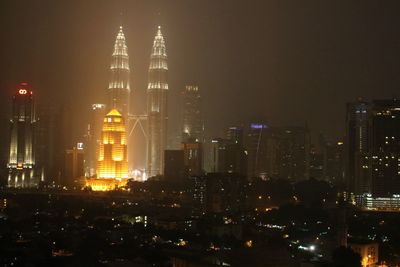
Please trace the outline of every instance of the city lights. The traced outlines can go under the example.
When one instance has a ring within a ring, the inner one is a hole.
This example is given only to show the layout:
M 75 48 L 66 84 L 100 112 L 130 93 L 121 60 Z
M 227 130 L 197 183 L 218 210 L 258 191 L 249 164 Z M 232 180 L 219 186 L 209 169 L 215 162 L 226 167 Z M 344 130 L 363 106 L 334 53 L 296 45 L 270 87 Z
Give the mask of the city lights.
M 136 266 L 185 267 L 191 266 L 278 267 L 391 267 L 400 266 L 400 100 L 397 96 L 400 86 L 400 1 L 274 1 L 259 0 L 209 1 L 123 1 L 74 0 L 56 1 L 0 0 L 2 31 L 0 76 L 0 266 L 53 266 L 76 267 L 99 266 L 109 267 Z

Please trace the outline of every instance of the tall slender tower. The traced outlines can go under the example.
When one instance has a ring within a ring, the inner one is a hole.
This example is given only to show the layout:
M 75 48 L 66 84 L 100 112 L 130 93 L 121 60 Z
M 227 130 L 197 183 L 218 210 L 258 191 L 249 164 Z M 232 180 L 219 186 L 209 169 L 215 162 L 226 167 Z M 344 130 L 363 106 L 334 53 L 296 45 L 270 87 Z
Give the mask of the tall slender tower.
M 167 75 L 168 71 L 166 47 L 164 38 L 161 31 L 161 27 L 159 25 L 153 44 L 150 60 L 147 94 L 148 135 L 147 160 L 147 173 L 149 177 L 162 174 L 163 170 L 164 152 L 166 148 L 167 132 L 167 122 L 168 118 L 167 109 L 167 100 L 168 90 Z
M 34 105 L 33 92 L 28 89 L 28 83 L 21 83 L 17 90 L 16 94 L 13 96 L 11 125 L 11 136 L 10 143 L 9 158 L 7 166 L 9 170 L 8 181 L 8 187 L 28 187 L 37 186 L 38 181 L 35 180 L 34 173 L 35 162 L 34 143 L 34 126 L 36 122 Z
M 127 122 L 129 111 L 130 87 L 130 82 L 129 75 L 130 77 L 129 58 L 125 38 L 122 27 L 120 25 L 120 29 L 117 35 L 112 56 L 111 66 L 110 67 L 111 75 L 109 84 L 107 92 L 108 96 L 108 105 L 107 109 L 110 110 L 115 108 L 120 112 Z

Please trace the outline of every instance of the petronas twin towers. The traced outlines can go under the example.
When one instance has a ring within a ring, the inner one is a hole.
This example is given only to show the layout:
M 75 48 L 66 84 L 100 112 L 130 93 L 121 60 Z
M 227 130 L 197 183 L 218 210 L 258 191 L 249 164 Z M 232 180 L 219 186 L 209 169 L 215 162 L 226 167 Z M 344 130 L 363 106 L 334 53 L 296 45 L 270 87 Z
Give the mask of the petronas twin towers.
M 168 71 L 166 47 L 164 38 L 161 31 L 161 27 L 159 26 L 154 40 L 151 55 L 148 75 L 147 98 L 147 137 L 147 157 L 146 172 L 148 177 L 159 175 L 163 173 L 164 151 L 166 148 L 168 115 L 167 110 L 168 81 L 167 76 Z M 109 109 L 116 108 L 121 114 L 129 126 L 129 120 L 135 116 L 130 114 L 129 110 L 130 86 L 130 72 L 128 51 L 122 26 L 121 25 L 116 39 L 110 68 L 111 76 L 107 92 L 108 104 Z M 130 145 L 128 140 L 128 149 L 132 149 Z
M 129 59 L 125 37 L 123 31 L 122 27 L 121 25 L 115 42 L 114 49 L 112 56 L 112 60 L 110 68 L 111 75 L 109 84 L 107 92 L 108 105 L 109 109 L 114 108 L 118 110 L 127 120 L 129 115 L 130 81 L 130 76 Z

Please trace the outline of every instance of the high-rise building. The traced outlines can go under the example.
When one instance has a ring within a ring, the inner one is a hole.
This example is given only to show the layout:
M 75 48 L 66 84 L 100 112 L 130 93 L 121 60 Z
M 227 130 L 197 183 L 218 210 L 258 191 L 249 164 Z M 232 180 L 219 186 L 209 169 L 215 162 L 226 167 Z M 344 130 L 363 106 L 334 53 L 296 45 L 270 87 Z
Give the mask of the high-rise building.
M 267 145 L 267 131 L 268 127 L 266 123 L 251 123 L 248 132 L 246 140 L 246 146 L 248 150 L 248 177 L 251 178 L 257 177 L 266 178 L 267 174 L 267 167 L 266 165 L 268 161 L 267 158 L 267 153 L 266 149 Z
M 326 180 L 334 184 L 339 185 L 344 185 L 344 144 L 341 140 L 336 142 L 326 142 L 324 150 L 324 176 Z
M 307 127 L 295 126 L 291 126 L 287 127 L 277 127 L 271 130 L 274 132 L 274 138 L 278 145 L 278 149 L 275 155 L 277 164 L 273 168 L 277 170 L 277 177 L 289 179 L 296 181 L 310 178 L 309 177 L 310 136 Z
M 108 110 L 117 109 L 122 115 L 127 122 L 129 112 L 130 92 L 130 72 L 128 51 L 126 43 L 124 32 L 121 25 L 119 31 L 117 35 L 112 56 L 111 66 L 110 67 L 111 75 L 107 92 L 108 98 Z
M 323 147 L 319 147 L 315 145 L 311 145 L 310 147 L 309 164 L 309 174 L 310 178 L 313 178 L 318 180 L 322 180 L 325 178 L 324 175 L 324 154 Z
M 360 102 L 348 104 L 347 109 L 347 121 L 346 136 L 348 143 L 346 146 L 346 178 L 349 186 L 348 191 L 355 194 L 355 198 L 356 202 L 361 208 L 369 210 L 384 210 L 399 211 L 400 177 L 400 100 L 394 99 L 387 100 L 375 100 L 369 103 L 365 102 Z
M 296 181 L 309 178 L 310 137 L 307 127 L 290 126 L 284 127 L 268 127 L 263 123 L 252 123 L 247 137 L 248 157 L 248 174 L 250 178 L 258 177 L 263 179 L 278 178 L 290 179 Z
M 204 215 L 206 211 L 207 190 L 206 185 L 207 178 L 203 175 L 204 176 L 193 176 L 189 178 L 192 182 L 192 201 L 193 199 L 192 208 L 192 216 L 198 217 Z
M 65 161 L 65 169 L 64 178 L 62 182 L 63 185 L 71 188 L 74 187 L 80 188 L 84 175 L 84 151 L 82 143 L 78 143 L 77 146 L 66 150 Z
M 364 169 L 367 169 L 371 177 L 371 193 L 375 196 L 386 197 L 400 194 L 400 100 L 393 99 L 391 100 L 376 100 L 372 102 L 370 125 L 369 155 L 364 157 L 364 158 L 368 157 L 369 163 L 368 165 L 363 165 Z
M 243 146 L 243 142 L 244 132 L 242 127 L 232 126 L 233 127 L 229 127 L 226 133 L 226 137 L 231 143 L 235 143 L 241 146 Z
M 202 143 L 199 142 L 194 139 L 190 138 L 183 142 L 182 143 L 182 148 L 184 155 L 184 163 L 186 167 L 188 175 L 193 176 L 198 176 L 202 174 L 203 172 L 203 152 Z
M 98 152 L 97 148 L 98 148 L 101 142 L 101 134 L 102 126 L 106 108 L 104 104 L 93 104 L 91 110 L 91 116 L 90 121 L 88 125 L 86 136 L 85 151 L 85 177 L 92 177 L 96 175 L 96 169 L 98 156 Z
M 126 134 L 125 119 L 117 109 L 112 109 L 104 118 L 101 136 L 101 142 L 98 149 L 97 179 L 93 178 L 87 179 L 86 185 L 96 191 L 102 191 L 111 190 L 123 186 L 127 183 L 128 177 L 127 145 Z
M 11 125 L 10 126 L 11 134 L 10 139 L 9 158 L 7 166 L 9 170 L 8 179 L 8 187 L 32 187 L 37 186 L 39 181 L 35 175 L 35 156 L 34 131 L 36 122 L 33 92 L 29 88 L 28 83 L 21 83 L 12 99 L 12 116 L 10 120 Z
M 55 175 L 55 166 L 56 152 L 58 147 L 62 145 L 58 141 L 58 136 L 56 136 L 56 123 L 60 123 L 56 119 L 56 113 L 55 106 L 46 104 L 39 104 L 35 106 L 36 113 L 36 120 L 37 122 L 35 126 L 35 145 L 36 149 L 35 154 L 35 159 L 37 174 L 40 175 L 40 180 L 47 182 L 52 182 Z
M 220 138 L 216 138 L 212 139 L 211 144 L 211 153 L 210 157 L 211 161 L 211 172 L 228 173 L 233 173 L 242 175 L 246 177 L 247 169 L 247 152 L 242 145 L 240 141 L 232 136 L 228 135 L 228 139 Z M 228 133 L 231 132 L 232 134 L 232 129 L 237 127 L 231 127 Z
M 198 86 L 190 85 L 186 85 L 182 93 L 183 100 L 182 98 L 182 117 L 183 121 L 182 124 L 183 129 L 182 130 L 183 133 L 182 140 L 184 143 L 189 138 L 196 140 L 197 142 L 204 143 L 204 124 L 202 114 L 201 97 L 200 92 Z
M 186 173 L 184 159 L 184 154 L 183 150 L 165 150 L 165 154 L 164 159 L 165 160 L 164 167 L 164 176 L 166 181 L 175 182 L 181 182 L 184 180 Z
M 209 150 L 210 158 L 210 168 L 209 172 L 221 172 L 219 173 L 227 172 L 226 169 L 226 152 L 227 140 L 222 138 L 215 138 L 211 140 L 210 151 Z
M 368 151 L 368 138 L 369 120 L 371 107 L 369 103 L 362 101 L 358 101 L 356 102 L 348 103 L 346 107 L 346 138 L 344 143 L 346 147 L 345 158 L 346 163 L 345 172 L 345 176 L 347 187 L 349 191 L 357 194 L 370 191 L 370 182 L 366 170 L 361 167 L 366 155 Z
M 209 173 L 204 177 L 205 181 L 206 200 L 205 203 L 206 212 L 211 213 L 237 212 L 242 210 L 244 205 L 244 201 L 245 195 L 244 190 L 244 186 L 246 182 L 246 177 L 241 175 L 228 173 Z
M 120 26 L 116 38 L 112 55 L 110 67 L 110 78 L 107 93 L 106 111 L 116 109 L 123 116 L 127 128 L 129 129 L 130 100 L 130 94 L 131 90 L 130 85 L 130 70 L 128 50 L 125 37 L 122 26 Z M 128 139 L 127 141 L 128 149 L 128 155 L 131 156 L 133 142 Z M 102 113 L 102 108 L 104 107 L 98 106 L 94 112 L 97 113 Z M 95 173 L 92 165 L 89 174 L 91 176 Z M 88 156 L 93 155 L 93 149 L 90 149 L 90 152 Z M 99 134 L 96 128 L 94 134 Z M 104 116 L 106 112 L 103 113 Z
M 167 107 L 168 86 L 167 77 L 168 68 L 167 61 L 167 57 L 165 41 L 161 31 L 161 27 L 159 25 L 153 44 L 150 60 L 147 94 L 148 135 L 147 158 L 147 172 L 149 177 L 159 175 L 163 173 L 164 151 L 166 149 L 167 131 L 167 118 L 168 120 Z
M 42 103 L 35 107 L 36 118 L 35 129 L 35 156 L 36 174 L 41 177 L 39 179 L 47 184 L 56 184 L 61 185 L 65 169 L 65 151 L 74 145 L 73 130 L 73 116 L 71 116 L 72 111 L 69 105 L 60 105 L 53 103 Z
M 247 175 L 247 151 L 244 146 L 243 139 L 244 141 L 244 131 L 243 127 L 239 126 L 233 126 L 229 127 L 226 133 L 226 138 L 227 142 L 226 147 L 226 167 L 228 173 L 234 173 L 239 174 L 245 176 Z

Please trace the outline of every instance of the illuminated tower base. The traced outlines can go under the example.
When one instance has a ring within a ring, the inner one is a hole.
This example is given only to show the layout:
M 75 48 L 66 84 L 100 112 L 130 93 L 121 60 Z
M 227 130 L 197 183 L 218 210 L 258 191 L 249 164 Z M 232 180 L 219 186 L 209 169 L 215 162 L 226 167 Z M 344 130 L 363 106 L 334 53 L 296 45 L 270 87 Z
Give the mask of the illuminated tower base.
M 38 182 L 35 176 L 34 175 L 34 170 L 32 169 L 23 169 L 19 170 L 17 169 L 10 169 L 8 176 L 7 183 L 8 187 L 19 188 L 27 188 L 36 187 L 38 186 Z
M 113 190 L 125 186 L 128 180 L 127 144 L 126 143 L 126 131 L 124 118 L 117 109 L 112 109 L 105 117 L 103 121 L 103 126 L 101 136 L 101 142 L 98 147 L 97 178 L 88 178 L 85 185 L 95 191 L 106 191 Z
M 106 179 L 102 178 L 102 179 L 91 178 L 87 178 L 86 181 L 86 187 L 90 188 L 94 191 L 109 191 L 116 190 L 127 185 L 128 179 Z

